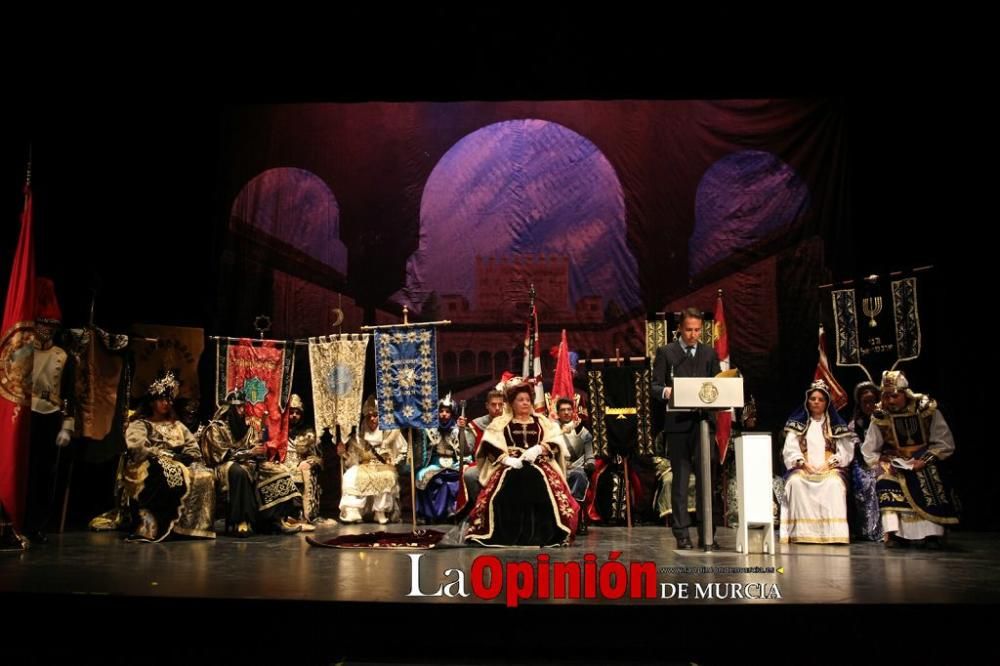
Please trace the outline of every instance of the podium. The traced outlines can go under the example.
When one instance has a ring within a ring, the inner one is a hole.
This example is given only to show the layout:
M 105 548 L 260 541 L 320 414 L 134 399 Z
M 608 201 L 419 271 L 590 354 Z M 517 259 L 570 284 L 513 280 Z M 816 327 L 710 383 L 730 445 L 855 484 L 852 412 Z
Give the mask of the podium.
M 775 555 L 774 526 L 772 499 L 772 454 L 770 433 L 748 432 L 735 439 L 735 449 L 739 503 L 739 520 L 736 550 L 749 555 L 749 527 L 763 528 L 762 552 Z
M 668 406 L 668 411 L 720 411 L 731 408 L 742 408 L 744 404 L 743 391 L 743 379 L 739 377 L 674 377 L 671 395 Z M 701 520 L 703 537 L 702 546 L 705 551 L 713 550 L 711 462 L 711 447 L 713 443 L 707 419 L 700 419 L 700 454 L 701 460 L 699 472 L 702 476 Z

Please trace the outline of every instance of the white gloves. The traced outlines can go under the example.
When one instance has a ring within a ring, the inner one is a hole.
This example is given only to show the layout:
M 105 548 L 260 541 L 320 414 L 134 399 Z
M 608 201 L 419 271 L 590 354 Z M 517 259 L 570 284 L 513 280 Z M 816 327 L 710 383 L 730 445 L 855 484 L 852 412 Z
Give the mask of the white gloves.
M 67 446 L 70 442 L 72 437 L 72 433 L 69 429 L 62 428 L 57 435 L 55 442 L 58 447 L 63 447 Z
M 502 459 L 502 464 L 513 469 L 520 469 L 524 466 L 521 458 L 517 458 L 508 454 L 507 456 Z
M 526 462 L 530 463 L 534 463 L 538 456 L 543 454 L 545 451 L 541 444 L 537 444 L 530 447 L 522 454 L 521 459 Z

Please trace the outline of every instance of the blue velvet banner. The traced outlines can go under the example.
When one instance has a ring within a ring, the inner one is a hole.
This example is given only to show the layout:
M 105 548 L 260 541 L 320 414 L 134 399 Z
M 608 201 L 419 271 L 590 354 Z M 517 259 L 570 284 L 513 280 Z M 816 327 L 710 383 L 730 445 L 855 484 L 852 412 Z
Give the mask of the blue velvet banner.
M 436 329 L 429 327 L 408 327 L 379 330 L 375 333 L 376 396 L 378 403 L 380 425 L 381 429 L 396 429 L 405 427 L 430 428 L 438 426 L 437 402 L 438 398 L 438 379 L 436 361 Z

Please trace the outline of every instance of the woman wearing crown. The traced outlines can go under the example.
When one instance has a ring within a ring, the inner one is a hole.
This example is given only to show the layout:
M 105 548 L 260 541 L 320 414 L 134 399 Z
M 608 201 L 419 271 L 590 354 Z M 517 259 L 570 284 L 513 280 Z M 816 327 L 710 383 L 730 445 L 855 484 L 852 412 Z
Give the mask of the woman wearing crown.
M 477 456 L 482 490 L 470 515 L 465 541 L 487 546 L 544 546 L 567 545 L 575 534 L 579 517 L 579 506 L 566 483 L 565 464 L 568 454 L 558 426 L 546 417 L 534 414 L 531 385 L 514 378 L 505 385 L 509 410 L 491 422 L 484 432 Z
M 847 482 L 846 470 L 853 457 L 856 437 L 831 404 L 829 389 L 824 380 L 815 380 L 805 394 L 805 402 L 791 414 L 785 426 L 786 437 L 783 452 L 784 463 L 787 469 L 784 494 L 781 499 L 780 537 L 781 543 L 849 543 L 850 539 L 846 504 Z
M 213 475 L 202 463 L 202 456 L 195 437 L 174 413 L 173 406 L 179 383 L 171 371 L 151 384 L 147 392 L 141 416 L 131 422 L 126 431 L 128 454 L 124 479 L 126 492 L 130 500 L 134 528 L 129 538 L 138 541 L 160 541 L 174 533 L 191 537 L 215 538 L 213 527 L 215 499 Z

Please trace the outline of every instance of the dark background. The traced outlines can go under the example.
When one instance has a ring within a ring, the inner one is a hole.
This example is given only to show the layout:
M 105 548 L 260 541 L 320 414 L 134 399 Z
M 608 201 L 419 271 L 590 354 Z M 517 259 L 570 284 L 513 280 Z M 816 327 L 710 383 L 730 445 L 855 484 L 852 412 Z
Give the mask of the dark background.
M 149 20 L 121 33 L 42 24 L 34 17 L 10 24 L 18 39 L 6 42 L 9 93 L 0 139 L 0 275 L 7 276 L 17 232 L 28 144 L 33 145 L 37 273 L 54 278 L 67 324 L 85 323 L 95 289 L 97 324 L 114 331 L 142 321 L 204 327 L 209 334 L 248 334 L 245 322 L 220 321 L 217 309 L 231 187 L 226 137 L 235 114 L 247 106 L 294 102 L 629 99 L 823 98 L 840 107 L 846 120 L 848 219 L 824 230 L 827 268 L 834 280 L 928 265 L 936 267 L 924 285 L 924 355 L 914 369 L 914 388 L 936 396 L 956 435 L 967 526 L 996 529 L 999 521 L 987 511 L 999 498 L 980 457 L 989 454 L 983 428 L 991 354 L 987 309 L 993 304 L 987 209 L 978 205 L 985 191 L 986 111 L 975 101 L 982 91 L 974 44 L 963 50 L 943 49 L 936 41 L 879 32 L 866 22 L 831 16 L 789 27 L 747 10 L 690 10 L 623 16 L 512 8 L 401 10 L 379 18 L 362 11 L 342 11 L 320 22 L 307 16 L 269 18 L 266 29 L 236 21 L 223 27 L 170 16 L 154 31 Z M 765 426 L 775 430 L 800 393 L 799 380 L 816 363 L 812 324 L 784 350 L 780 372 L 789 376 Z M 837 372 L 848 391 L 858 378 Z

